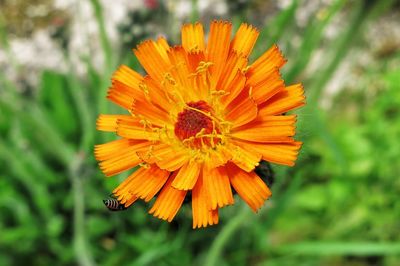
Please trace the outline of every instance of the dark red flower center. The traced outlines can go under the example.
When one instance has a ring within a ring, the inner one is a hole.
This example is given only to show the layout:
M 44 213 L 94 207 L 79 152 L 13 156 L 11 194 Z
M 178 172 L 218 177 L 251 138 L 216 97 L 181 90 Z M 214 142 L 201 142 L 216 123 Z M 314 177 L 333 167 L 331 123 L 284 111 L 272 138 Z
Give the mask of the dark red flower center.
M 191 102 L 187 103 L 187 106 L 192 107 L 186 109 L 178 114 L 178 118 L 176 123 L 174 132 L 177 137 L 182 141 L 196 136 L 199 132 L 203 130 L 202 135 L 212 133 L 214 129 L 213 126 L 212 120 L 209 115 L 205 115 L 211 113 L 212 109 L 205 101 L 199 101 L 197 102 Z M 201 142 L 202 137 L 198 136 L 198 138 L 193 140 L 192 144 L 193 142 L 197 147 Z M 209 144 L 209 138 L 203 139 L 203 143 Z

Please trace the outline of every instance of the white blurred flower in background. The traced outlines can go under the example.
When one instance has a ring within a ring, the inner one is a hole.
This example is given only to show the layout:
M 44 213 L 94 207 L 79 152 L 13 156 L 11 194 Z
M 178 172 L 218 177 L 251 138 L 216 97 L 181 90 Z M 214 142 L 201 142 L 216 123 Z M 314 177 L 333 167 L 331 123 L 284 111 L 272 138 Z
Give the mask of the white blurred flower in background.
M 17 36 L 9 35 L 8 38 L 9 49 L 0 49 L 0 69 L 6 74 L 8 79 L 18 84 L 22 83 L 35 88 L 39 80 L 39 74 L 44 69 L 50 69 L 57 71 L 64 72 L 68 69 L 64 54 L 73 65 L 73 69 L 78 75 L 86 75 L 86 64 L 84 59 L 88 58 L 100 70 L 104 64 L 104 59 L 101 50 L 101 43 L 99 33 L 99 26 L 96 20 L 93 6 L 90 1 L 68 0 L 54 0 L 52 5 L 32 5 L 23 10 L 19 10 L 21 16 L 27 17 L 22 26 L 27 25 L 33 27 L 30 18 L 43 17 L 50 16 L 51 10 L 57 10 L 66 14 L 67 18 L 58 18 L 53 21 L 55 23 L 48 23 L 47 27 L 41 27 L 33 31 L 31 35 L 27 36 Z M 103 6 L 103 15 L 105 19 L 105 29 L 111 44 L 116 45 L 119 43 L 118 25 L 124 20 L 128 12 L 145 7 L 142 0 L 122 0 L 114 1 L 111 6 L 109 1 L 103 0 L 99 3 Z M 61 25 L 67 27 L 66 41 L 67 52 L 63 51 L 64 47 L 61 46 L 53 36 L 55 28 Z

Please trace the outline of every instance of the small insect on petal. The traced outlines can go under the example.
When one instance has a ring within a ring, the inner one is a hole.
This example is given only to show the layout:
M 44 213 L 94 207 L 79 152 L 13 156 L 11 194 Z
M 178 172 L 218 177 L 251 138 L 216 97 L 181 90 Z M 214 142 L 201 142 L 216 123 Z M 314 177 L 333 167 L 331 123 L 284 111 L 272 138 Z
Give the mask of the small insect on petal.
M 114 198 L 110 198 L 112 199 L 104 199 L 103 202 L 105 206 L 106 206 L 108 210 L 113 211 L 120 211 L 128 209 L 116 199 Z

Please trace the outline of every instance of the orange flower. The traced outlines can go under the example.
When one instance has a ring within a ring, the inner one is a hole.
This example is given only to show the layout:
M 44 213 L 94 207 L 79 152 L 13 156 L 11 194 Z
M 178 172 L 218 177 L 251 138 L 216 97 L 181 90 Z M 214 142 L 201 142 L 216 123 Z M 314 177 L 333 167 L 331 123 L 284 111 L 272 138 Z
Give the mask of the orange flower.
M 146 202 L 158 195 L 149 212 L 159 218 L 170 222 L 177 213 L 189 191 L 191 191 L 193 222 L 193 229 L 218 224 L 218 209 L 234 203 L 231 186 L 255 213 L 271 195 L 270 190 L 260 177 L 255 174 L 254 170 L 261 160 L 293 166 L 302 143 L 294 140 L 296 115 L 284 115 L 288 111 L 304 105 L 303 87 L 300 83 L 286 87 L 279 71 L 286 61 L 275 44 L 253 63 L 248 66 L 248 58 L 259 34 L 258 29 L 243 23 L 231 41 L 232 24 L 228 22 L 212 21 L 207 43 L 205 40 L 202 23 L 187 24 L 182 27 L 182 45 L 170 47 L 163 37 L 156 41 L 148 40 L 139 45 L 133 51 L 148 75 L 143 76 L 126 66 L 121 66 L 112 77 L 112 85 L 108 93 L 108 99 L 129 111 L 127 115 L 100 115 L 97 121 L 98 130 L 116 133 L 121 139 L 95 146 L 95 155 L 104 174 L 109 177 L 140 165 L 141 167 L 122 182 L 112 193 L 126 208 L 140 198 Z

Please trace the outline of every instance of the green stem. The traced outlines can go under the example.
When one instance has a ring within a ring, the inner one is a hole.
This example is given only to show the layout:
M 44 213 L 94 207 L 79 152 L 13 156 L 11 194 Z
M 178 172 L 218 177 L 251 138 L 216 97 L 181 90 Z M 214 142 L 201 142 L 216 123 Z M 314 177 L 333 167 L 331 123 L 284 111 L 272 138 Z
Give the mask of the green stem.
M 97 0 L 91 0 L 92 5 L 94 10 L 97 23 L 99 28 L 100 40 L 104 55 L 105 63 L 106 68 L 111 66 L 112 62 L 112 49 L 111 45 L 107 36 L 107 33 L 105 27 L 103 12 L 102 7 L 99 1 Z
M 104 57 L 105 66 L 103 70 L 103 73 L 99 90 L 98 98 L 97 102 L 99 110 L 103 112 L 107 113 L 107 103 L 105 100 L 106 91 L 108 87 L 109 82 L 109 78 L 112 72 L 114 65 L 112 58 L 112 48 L 106 32 L 103 13 L 102 6 L 98 0 L 91 0 L 96 19 L 99 29 L 100 39 Z
M 84 196 L 84 192 L 82 178 L 79 173 L 83 163 L 84 157 L 77 155 L 71 164 L 69 168 L 69 174 L 72 186 L 74 201 L 73 219 L 74 225 L 73 238 L 73 242 L 75 254 L 79 265 L 84 266 L 90 266 L 95 265 L 95 263 L 90 252 L 89 252 L 86 240 L 85 229 L 85 213 Z
M 249 209 L 246 205 L 242 205 L 242 207 L 239 212 L 238 215 L 233 218 L 221 231 L 216 238 L 212 244 L 204 265 L 211 266 L 217 265 L 218 259 L 225 245 L 232 236 L 240 227 L 247 219 L 250 213 Z
M 93 146 L 94 140 L 94 132 L 93 127 L 95 123 L 94 116 L 90 109 L 90 105 L 87 98 L 83 87 L 79 83 L 73 69 L 72 65 L 67 56 L 65 59 L 69 67 L 68 86 L 70 90 L 73 100 L 77 109 L 82 130 L 82 137 L 80 141 L 80 145 L 79 150 L 84 151 L 88 151 Z

